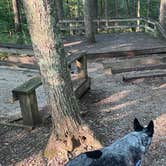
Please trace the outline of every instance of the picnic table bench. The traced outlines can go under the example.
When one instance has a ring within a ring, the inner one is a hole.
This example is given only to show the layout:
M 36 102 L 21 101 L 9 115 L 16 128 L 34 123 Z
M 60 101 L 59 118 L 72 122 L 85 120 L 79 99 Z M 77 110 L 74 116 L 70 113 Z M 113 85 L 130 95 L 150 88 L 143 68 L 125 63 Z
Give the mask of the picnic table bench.
M 36 91 L 35 91 L 38 87 L 42 85 L 41 77 L 39 76 L 35 76 L 29 80 L 12 90 L 13 98 L 14 101 L 19 100 L 24 125 L 34 126 L 37 124 L 41 123 L 41 119 L 40 114 L 38 110 L 38 106 L 37 102 Z M 86 52 L 79 52 L 81 53 L 72 54 L 67 57 L 67 62 L 69 67 L 72 63 L 75 63 L 77 70 L 77 78 L 73 80 L 72 81 L 75 94 L 77 98 L 80 98 L 90 87 L 90 78 L 88 77 L 87 70 L 87 57 Z

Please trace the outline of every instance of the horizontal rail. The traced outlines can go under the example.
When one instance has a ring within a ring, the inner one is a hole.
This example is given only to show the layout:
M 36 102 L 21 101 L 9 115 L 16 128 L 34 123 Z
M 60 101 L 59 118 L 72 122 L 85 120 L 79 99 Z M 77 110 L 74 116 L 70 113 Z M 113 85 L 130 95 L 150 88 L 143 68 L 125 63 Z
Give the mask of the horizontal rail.
M 126 18 L 128 19 L 123 18 L 119 19 L 120 18 L 116 19 L 94 19 L 93 22 L 125 22 L 132 21 L 130 22 L 134 21 L 138 21 L 138 20 L 142 21 L 145 19 L 141 18 Z M 71 19 L 73 20 L 60 20 L 59 23 L 84 23 L 84 20 L 77 20 Z
M 102 29 L 106 29 L 104 30 L 109 29 L 123 29 L 130 28 L 134 28 L 138 27 L 138 25 L 128 25 L 130 26 L 124 25 L 121 25 L 117 26 L 106 26 Z M 139 26 L 140 28 L 144 28 L 144 26 L 142 25 Z
M 98 31 L 103 30 L 116 29 L 120 28 L 118 29 L 134 28 L 138 28 L 136 27 L 147 29 L 148 31 L 155 32 L 159 31 L 159 32 L 164 39 L 166 39 L 166 33 L 162 26 L 158 22 L 148 18 L 125 18 L 111 19 L 107 19 L 101 18 L 103 19 L 94 19 L 93 22 L 96 23 L 96 27 Z M 60 29 L 64 31 L 73 31 L 75 30 L 80 31 L 84 31 L 85 29 L 84 24 L 84 20 L 77 20 L 71 19 L 73 20 L 61 20 L 59 21 L 60 25 Z M 128 25 L 118 25 L 114 23 L 116 23 L 121 24 L 126 22 L 130 24 Z M 140 21 L 140 23 L 138 26 L 137 21 Z M 69 24 L 69 26 L 65 27 L 66 24 Z M 134 24 L 131 22 L 135 22 L 136 24 L 132 25 Z M 63 25 L 64 23 L 64 27 Z

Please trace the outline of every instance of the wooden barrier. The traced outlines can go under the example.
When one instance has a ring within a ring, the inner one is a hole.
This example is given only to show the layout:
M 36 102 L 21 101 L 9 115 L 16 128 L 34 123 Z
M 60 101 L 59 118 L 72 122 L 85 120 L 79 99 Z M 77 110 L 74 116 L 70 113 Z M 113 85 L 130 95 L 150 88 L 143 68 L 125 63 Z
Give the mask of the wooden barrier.
M 148 18 L 129 18 L 123 19 L 125 18 L 120 18 L 118 19 L 94 19 L 93 21 L 96 25 L 97 32 L 107 31 L 112 30 L 121 29 L 119 30 L 129 29 L 133 31 L 134 30 L 138 29 L 138 25 L 139 27 L 139 31 L 144 31 L 150 33 L 155 37 L 159 35 L 165 39 L 166 39 L 166 33 L 164 29 L 162 27 L 159 22 L 152 20 Z M 61 31 L 65 31 L 72 35 L 75 34 L 81 34 L 85 33 L 84 20 L 60 20 L 59 22 Z M 140 24 L 139 25 L 137 24 L 138 20 Z
M 34 126 L 42 121 L 38 110 L 38 106 L 37 101 L 35 89 L 42 85 L 41 78 L 40 76 L 36 76 L 29 80 L 24 83 L 13 90 L 12 90 L 14 102 L 15 100 L 19 100 L 24 125 Z M 75 94 L 77 98 L 80 98 L 90 87 L 90 78 L 88 77 L 87 70 L 87 61 L 86 54 L 87 53 L 83 52 L 78 54 L 68 56 L 67 61 L 69 66 L 70 65 L 71 65 L 74 61 L 78 70 L 77 79 L 75 79 L 72 81 Z

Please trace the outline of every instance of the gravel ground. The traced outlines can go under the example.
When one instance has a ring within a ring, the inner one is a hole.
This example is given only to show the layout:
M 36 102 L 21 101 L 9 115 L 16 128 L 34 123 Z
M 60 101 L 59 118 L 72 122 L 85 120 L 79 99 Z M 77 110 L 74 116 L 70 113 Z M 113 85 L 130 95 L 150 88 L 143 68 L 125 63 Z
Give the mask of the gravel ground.
M 80 102 L 82 112 L 85 111 L 83 118 L 96 135 L 103 145 L 103 146 L 108 145 L 120 137 L 133 130 L 133 121 L 136 116 L 142 124 L 147 125 L 152 118 L 154 120 L 155 128 L 155 132 L 151 146 L 143 161 L 143 166 L 166 166 L 166 159 L 165 155 L 166 151 L 166 102 L 166 77 L 156 78 L 151 79 L 149 78 L 136 80 L 129 82 L 122 82 L 122 75 L 124 74 L 111 75 L 108 71 L 104 70 L 103 63 L 108 59 L 98 59 L 88 62 L 88 69 L 89 75 L 92 79 L 92 83 L 90 91 L 85 95 L 83 97 Z M 18 128 L 4 126 L 0 126 L 0 165 L 5 166 L 11 165 L 26 166 L 33 165 L 37 166 L 48 165 L 44 159 L 42 153 L 48 139 L 51 124 L 49 123 L 37 127 L 36 130 L 28 131 Z
M 12 95 L 12 90 L 26 81 L 35 76 L 38 75 L 38 70 L 22 69 L 14 67 L 8 67 L 0 66 L 0 104 L 0 122 L 6 121 L 10 121 L 18 119 L 21 117 L 21 112 L 20 108 L 19 103 L 18 101 L 13 102 Z M 46 105 L 43 89 L 41 85 L 36 91 L 38 102 L 39 108 L 41 108 Z

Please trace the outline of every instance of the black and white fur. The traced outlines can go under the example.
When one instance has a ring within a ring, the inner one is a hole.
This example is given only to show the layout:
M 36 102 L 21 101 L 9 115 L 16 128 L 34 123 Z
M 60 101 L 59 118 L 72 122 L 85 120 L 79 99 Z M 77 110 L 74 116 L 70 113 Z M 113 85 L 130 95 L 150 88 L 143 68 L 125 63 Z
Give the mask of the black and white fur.
M 122 138 L 118 140 L 111 145 L 98 150 L 86 152 L 79 155 L 67 163 L 66 166 L 140 166 L 141 164 L 141 160 L 143 156 L 147 151 L 149 147 L 150 146 L 154 131 L 154 124 L 151 120 L 147 127 L 142 127 L 139 122 L 135 117 L 134 122 L 134 131 L 126 135 Z

